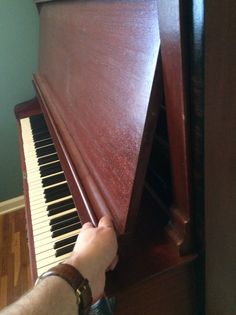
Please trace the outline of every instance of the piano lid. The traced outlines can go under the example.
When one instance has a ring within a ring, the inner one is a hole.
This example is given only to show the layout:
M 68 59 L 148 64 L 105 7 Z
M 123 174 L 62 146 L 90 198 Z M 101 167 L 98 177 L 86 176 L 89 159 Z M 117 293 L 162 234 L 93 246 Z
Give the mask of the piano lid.
M 105 214 L 112 215 L 118 232 L 122 233 L 130 229 L 134 222 L 139 205 L 150 146 L 158 109 L 159 97 L 158 87 L 152 90 L 155 72 L 155 85 L 159 84 L 159 70 L 156 71 L 160 45 L 156 1 L 116 1 L 92 0 L 90 1 L 55 1 L 42 4 L 40 12 L 40 53 L 39 68 L 34 78 L 38 93 L 55 121 L 94 211 L 98 218 Z

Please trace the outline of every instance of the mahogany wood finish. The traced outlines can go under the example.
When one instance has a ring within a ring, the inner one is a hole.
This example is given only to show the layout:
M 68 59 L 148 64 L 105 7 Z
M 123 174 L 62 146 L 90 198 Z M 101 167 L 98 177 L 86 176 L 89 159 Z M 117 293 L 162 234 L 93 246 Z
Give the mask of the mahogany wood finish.
M 129 314 L 130 315 L 152 315 L 156 314 L 161 315 L 185 315 L 196 314 L 196 305 L 194 275 L 194 270 L 193 265 L 185 264 L 186 265 L 179 266 L 166 272 L 153 277 L 147 278 L 131 287 L 127 287 L 116 294 L 117 306 L 115 315 Z
M 162 58 L 163 76 L 167 117 L 168 132 L 169 136 L 170 151 L 174 197 L 174 202 L 171 214 L 171 227 L 169 227 L 169 233 L 175 240 L 180 247 L 182 253 L 190 252 L 192 245 L 191 240 L 192 236 L 189 227 L 191 215 L 190 200 L 190 185 L 189 170 L 190 156 L 188 138 L 188 124 L 189 120 L 187 114 L 188 105 L 186 91 L 186 80 L 188 77 L 185 53 L 186 55 L 186 49 L 185 45 L 186 41 L 184 30 L 183 8 L 184 2 L 173 0 L 169 1 L 161 0 L 158 3 L 158 13 L 160 29 Z
M 116 315 L 150 315 L 157 314 L 164 315 L 195 314 L 197 307 L 195 287 L 195 262 L 197 257 L 192 242 L 192 221 L 189 168 L 190 164 L 188 129 L 188 99 L 186 83 L 189 79 L 188 59 L 186 53 L 186 31 L 183 21 L 186 11 L 185 2 L 174 0 L 169 1 L 105 1 L 101 0 L 81 1 L 38 1 L 40 16 L 40 63 L 38 72 L 33 76 L 38 100 L 53 138 L 74 199 L 83 222 L 89 220 L 96 224 L 97 220 L 104 214 L 111 214 L 119 234 L 131 235 L 132 242 L 126 243 L 120 236 L 120 261 L 115 271 L 108 276 L 106 293 L 117 297 L 117 306 Z M 160 171 L 162 165 L 173 196 L 163 208 L 159 196 L 161 188 L 157 185 L 150 189 L 149 180 L 159 176 L 156 172 L 155 158 Z M 169 161 L 160 163 L 160 143 L 164 146 L 164 157 L 170 153 L 170 170 Z M 161 130 L 165 123 L 167 119 L 168 132 Z M 164 140 L 158 134 L 162 132 L 166 133 Z M 160 57 L 160 38 L 162 44 Z M 155 141 L 151 144 L 155 132 Z M 32 264 L 35 269 L 32 253 Z M 27 197 L 27 182 L 25 188 Z M 148 171 L 145 179 L 146 167 Z M 22 153 L 24 170 L 24 158 Z
M 19 104 L 18 103 L 15 107 L 15 114 L 18 119 L 20 119 L 28 117 L 34 115 L 36 115 L 42 112 L 38 102 L 36 98 L 33 99 Z
M 40 32 L 40 58 L 39 69 L 34 79 L 39 95 L 43 95 L 44 105 L 56 123 L 68 152 L 74 162 L 75 168 L 97 218 L 109 213 L 113 218 L 118 232 L 123 233 L 129 229 L 134 223 L 141 195 L 146 165 L 148 148 L 150 147 L 158 110 L 159 96 L 161 89 L 157 87 L 150 101 L 152 86 L 159 53 L 160 40 L 158 26 L 156 1 L 142 1 L 116 2 L 92 1 L 88 2 L 78 1 L 62 1 L 43 5 L 40 12 L 41 27 Z M 161 72 L 157 71 L 157 86 Z

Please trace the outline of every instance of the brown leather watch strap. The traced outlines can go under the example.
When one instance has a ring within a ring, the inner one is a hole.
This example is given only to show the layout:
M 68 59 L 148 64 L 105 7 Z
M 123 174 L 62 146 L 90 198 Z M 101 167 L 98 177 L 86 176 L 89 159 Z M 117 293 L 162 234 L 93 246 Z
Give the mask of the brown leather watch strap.
M 72 287 L 75 292 L 77 299 L 79 307 L 79 314 L 81 315 L 85 315 L 89 314 L 90 307 L 92 303 L 92 295 L 91 290 L 89 286 L 88 280 L 84 278 L 81 274 L 76 268 L 71 265 L 62 263 L 49 269 L 49 270 L 41 275 L 36 283 L 36 284 L 43 279 L 49 276 L 57 276 L 63 279 Z

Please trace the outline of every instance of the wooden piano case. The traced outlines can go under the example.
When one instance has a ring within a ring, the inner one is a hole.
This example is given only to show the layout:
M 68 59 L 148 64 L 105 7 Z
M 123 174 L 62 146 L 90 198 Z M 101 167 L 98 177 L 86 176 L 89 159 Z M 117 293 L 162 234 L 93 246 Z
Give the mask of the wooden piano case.
M 39 68 L 33 79 L 38 99 L 32 103 L 43 112 L 54 141 L 76 205 L 83 223 L 88 220 L 96 224 L 101 216 L 108 215 L 112 217 L 118 234 L 120 261 L 115 271 L 108 275 L 106 294 L 115 296 L 117 301 L 116 314 L 146 314 L 185 315 L 195 314 L 196 306 L 195 267 L 196 254 L 193 241 L 192 214 L 190 187 L 190 164 L 188 96 L 186 92 L 186 83 L 188 78 L 184 23 L 182 22 L 185 8 L 176 1 L 130 1 L 37 1 L 40 17 L 40 41 Z M 21 110 L 17 109 L 18 118 Z

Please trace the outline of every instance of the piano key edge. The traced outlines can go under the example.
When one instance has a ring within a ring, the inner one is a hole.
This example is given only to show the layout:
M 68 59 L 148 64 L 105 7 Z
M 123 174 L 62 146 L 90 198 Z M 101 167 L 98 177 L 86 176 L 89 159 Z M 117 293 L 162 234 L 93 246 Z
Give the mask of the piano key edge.
M 31 215 L 30 211 L 29 192 L 27 179 L 26 172 L 26 167 L 24 154 L 23 147 L 23 141 L 20 120 L 20 118 L 27 117 L 26 112 L 27 114 L 27 108 L 29 108 L 29 105 L 34 107 L 30 113 L 36 113 L 34 114 L 40 113 L 40 108 L 36 107 L 39 105 L 34 101 L 36 100 L 33 100 L 20 104 L 16 106 L 15 111 L 17 119 L 18 135 L 20 147 L 20 154 L 21 164 L 23 183 L 23 188 L 25 200 L 25 214 L 26 222 L 27 228 L 26 226 L 28 245 L 29 250 L 30 266 L 30 270 L 31 274 L 32 284 L 36 281 L 37 277 L 36 258 L 33 237 L 33 233 Z M 22 111 L 19 109 L 22 105 Z

